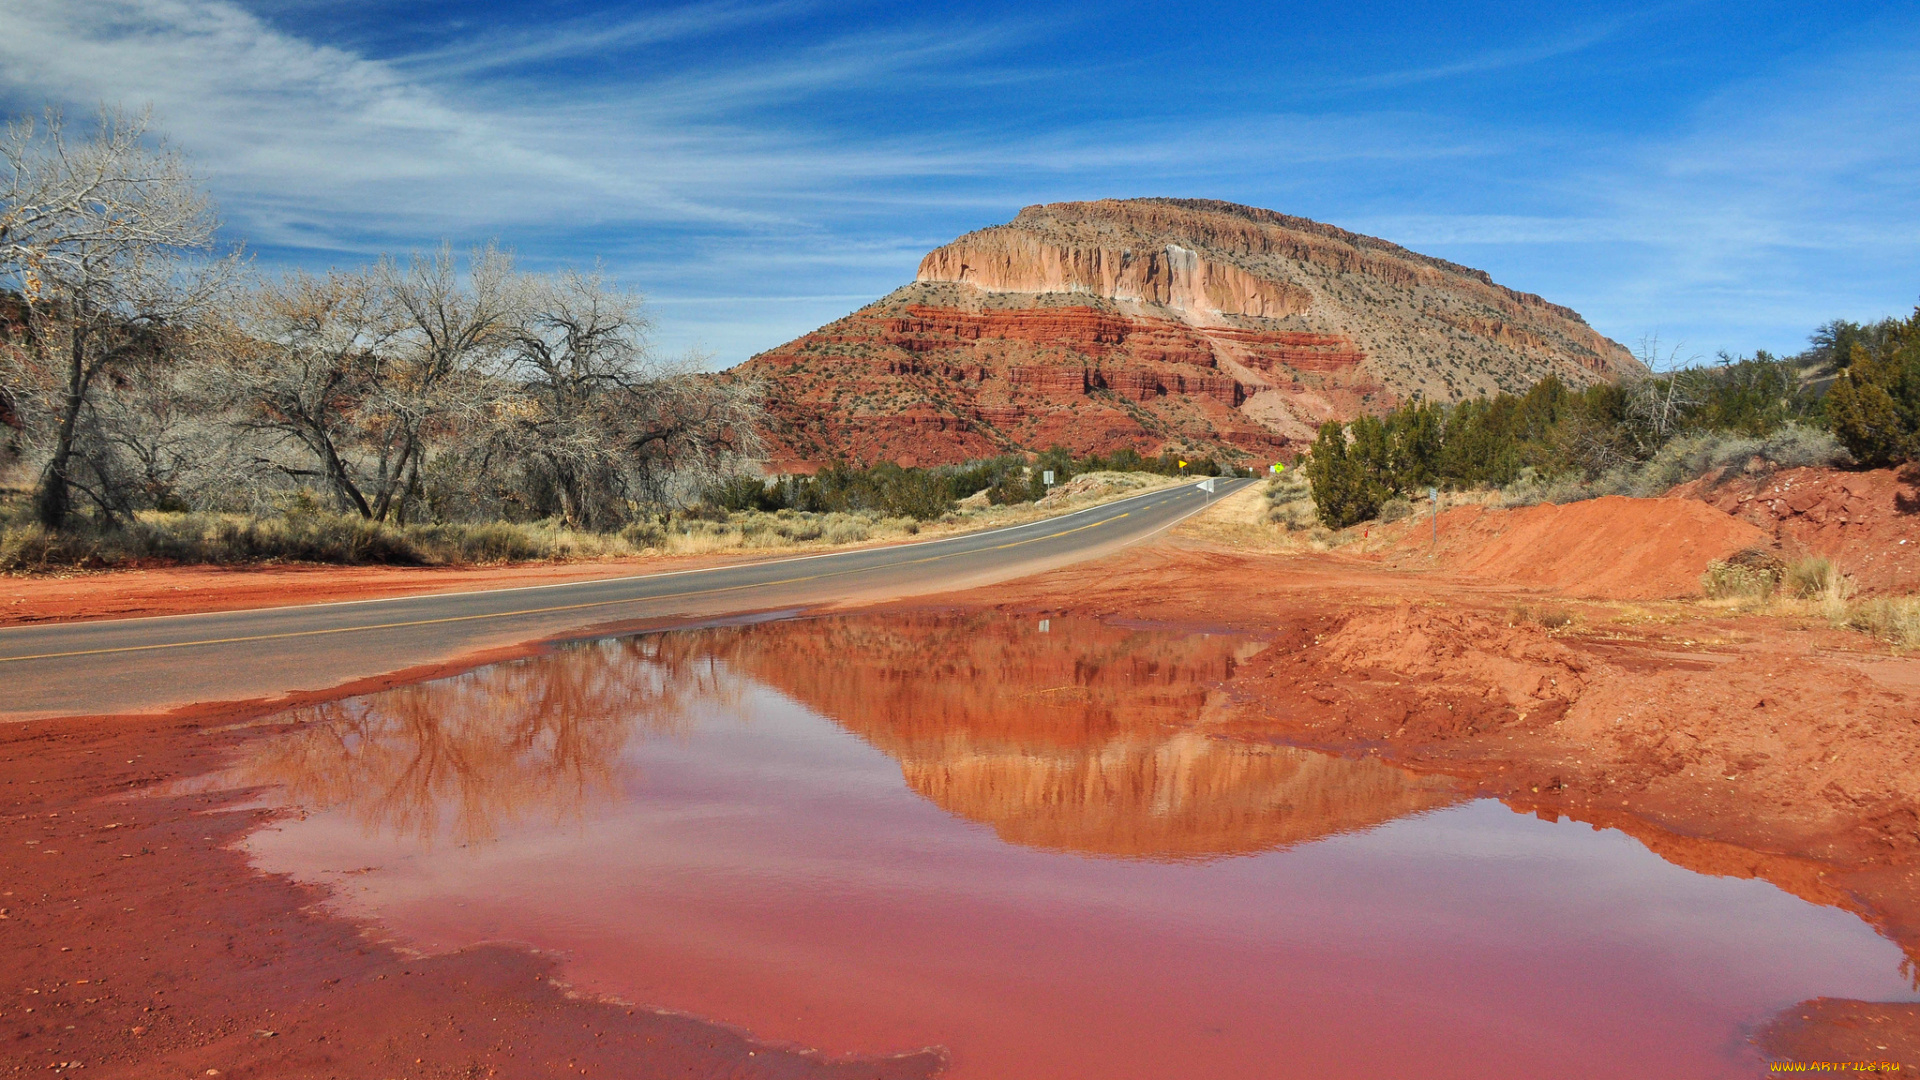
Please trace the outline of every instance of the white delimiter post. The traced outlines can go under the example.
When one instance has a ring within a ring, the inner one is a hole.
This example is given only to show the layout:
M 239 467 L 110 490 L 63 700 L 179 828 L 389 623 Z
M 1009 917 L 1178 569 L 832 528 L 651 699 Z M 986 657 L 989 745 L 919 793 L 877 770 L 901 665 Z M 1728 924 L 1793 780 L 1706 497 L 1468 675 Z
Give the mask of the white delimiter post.
M 1433 533 L 1432 546 L 1430 552 L 1430 558 L 1437 558 L 1437 519 L 1438 509 L 1437 486 L 1430 486 L 1429 493 L 1432 508 L 1431 512 Z

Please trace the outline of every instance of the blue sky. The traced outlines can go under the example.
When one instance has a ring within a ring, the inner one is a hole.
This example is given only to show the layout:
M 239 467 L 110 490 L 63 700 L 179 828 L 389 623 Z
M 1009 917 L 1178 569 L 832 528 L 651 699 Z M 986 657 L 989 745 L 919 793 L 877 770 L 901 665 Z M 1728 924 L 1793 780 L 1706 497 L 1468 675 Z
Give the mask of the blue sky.
M 1422 4 L 832 4 L 807 2 L 427 4 L 361 0 L 0 0 L 0 106 L 13 113 L 56 103 L 77 118 L 101 103 L 151 107 L 218 199 L 229 234 L 255 250 L 263 267 L 357 265 L 378 253 L 497 239 L 534 267 L 599 261 L 649 298 L 661 350 L 703 349 L 721 366 L 796 336 L 908 281 L 925 250 L 1040 201 L 1150 195 L 1216 197 L 1313 217 L 1488 270 L 1497 281 L 1568 304 L 1630 348 L 1651 333 L 1684 355 L 1797 349 L 1818 322 L 1908 313 L 1920 298 L 1920 7 L 1910 3 Z

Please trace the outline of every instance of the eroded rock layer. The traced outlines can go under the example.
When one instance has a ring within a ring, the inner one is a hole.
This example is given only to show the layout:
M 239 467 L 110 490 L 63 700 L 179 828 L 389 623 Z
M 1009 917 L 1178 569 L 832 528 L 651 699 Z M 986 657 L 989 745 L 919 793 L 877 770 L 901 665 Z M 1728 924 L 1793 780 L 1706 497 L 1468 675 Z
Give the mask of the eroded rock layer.
M 1291 457 L 1322 421 L 1387 409 L 1411 396 L 1446 402 L 1529 386 L 1550 373 L 1579 386 L 1638 370 L 1637 361 L 1568 308 L 1496 284 L 1484 273 L 1316 222 L 1220 201 L 1147 199 L 1030 206 L 1009 223 L 968 234 L 926 255 L 916 282 L 851 315 L 742 365 L 735 373 L 768 382 L 773 419 L 769 432 L 777 465 L 790 468 L 831 458 L 933 465 L 1060 444 L 1077 452 L 1178 449 L 1242 460 Z

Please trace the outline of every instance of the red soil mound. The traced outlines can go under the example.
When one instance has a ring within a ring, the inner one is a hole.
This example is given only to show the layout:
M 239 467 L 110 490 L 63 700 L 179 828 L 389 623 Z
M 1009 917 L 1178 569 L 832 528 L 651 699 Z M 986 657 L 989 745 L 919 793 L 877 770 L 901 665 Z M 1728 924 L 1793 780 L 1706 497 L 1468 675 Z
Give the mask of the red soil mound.
M 1636 499 L 1613 496 L 1564 505 L 1549 504 L 1510 510 L 1464 507 L 1442 513 L 1439 524 L 1439 556 L 1448 569 L 1508 585 L 1551 590 L 1565 596 L 1600 599 L 1658 599 L 1701 595 L 1700 578 L 1709 564 L 1746 548 L 1771 546 L 1772 538 L 1763 530 L 1694 499 Z M 1411 528 L 1391 549 L 1401 555 L 1424 555 L 1432 535 L 1423 526 Z
M 1789 550 L 1798 549 L 1827 556 L 1867 594 L 1904 594 L 1920 591 L 1920 466 L 1859 472 L 1806 468 L 1788 470 L 1764 477 L 1706 478 L 1677 487 L 1668 495 L 1699 500 L 1751 523 L 1773 535 Z

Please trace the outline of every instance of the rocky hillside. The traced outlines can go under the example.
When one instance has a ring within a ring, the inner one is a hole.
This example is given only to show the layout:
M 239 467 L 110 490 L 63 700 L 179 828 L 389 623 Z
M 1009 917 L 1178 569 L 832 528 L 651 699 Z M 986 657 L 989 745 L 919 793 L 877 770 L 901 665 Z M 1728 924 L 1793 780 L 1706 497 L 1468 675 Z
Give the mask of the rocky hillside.
M 926 255 L 915 282 L 811 334 L 753 358 L 734 371 L 769 383 L 775 465 L 793 467 L 833 458 L 929 465 L 1060 444 L 1077 452 L 1178 449 L 1256 460 L 1291 456 L 1323 420 L 1387 409 L 1412 396 L 1445 402 L 1525 387 L 1550 373 L 1578 386 L 1640 370 L 1626 349 L 1595 331 L 1573 310 L 1497 285 L 1485 273 L 1306 219 L 1212 200 L 1139 199 L 1030 206 L 1009 223 L 970 233 Z

